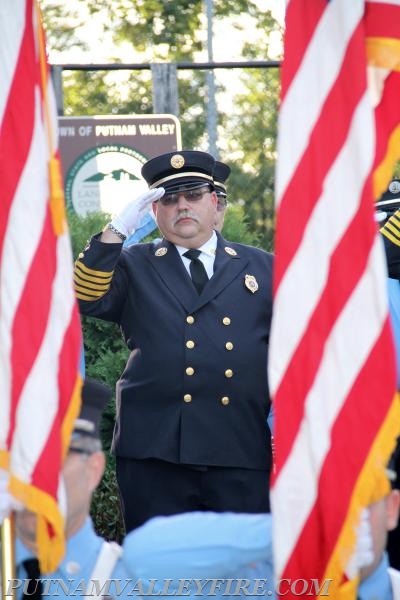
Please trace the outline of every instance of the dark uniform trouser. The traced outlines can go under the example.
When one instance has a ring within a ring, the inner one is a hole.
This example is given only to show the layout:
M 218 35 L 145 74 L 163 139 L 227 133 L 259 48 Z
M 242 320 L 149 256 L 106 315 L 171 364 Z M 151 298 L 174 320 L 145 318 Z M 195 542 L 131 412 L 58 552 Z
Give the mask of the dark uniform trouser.
M 136 528 L 152 517 L 162 515 L 171 515 L 184 512 L 201 511 L 262 513 L 269 512 L 269 472 L 265 470 L 223 467 L 203 467 L 179 465 L 156 459 L 146 459 L 140 460 L 116 456 L 116 470 L 122 510 L 126 532 Z

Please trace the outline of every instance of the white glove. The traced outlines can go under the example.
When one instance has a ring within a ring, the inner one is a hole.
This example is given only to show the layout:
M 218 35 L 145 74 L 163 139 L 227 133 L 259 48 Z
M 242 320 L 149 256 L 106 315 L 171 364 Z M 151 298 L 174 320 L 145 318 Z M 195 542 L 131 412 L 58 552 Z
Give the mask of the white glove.
M 11 511 L 16 510 L 21 510 L 24 506 L 18 501 L 10 494 L 8 490 L 9 474 L 4 470 L 0 468 L 0 525 L 3 523 L 4 519 L 8 517 Z
M 356 531 L 356 546 L 355 550 L 356 564 L 358 569 L 369 566 L 374 561 L 374 555 L 372 531 L 370 520 L 370 512 L 368 508 L 364 508 L 361 512 L 359 524 Z
M 152 203 L 164 195 L 164 188 L 155 188 L 155 189 L 147 191 L 128 204 L 111 222 L 112 226 L 128 238 L 138 227 L 142 218 L 149 210 Z

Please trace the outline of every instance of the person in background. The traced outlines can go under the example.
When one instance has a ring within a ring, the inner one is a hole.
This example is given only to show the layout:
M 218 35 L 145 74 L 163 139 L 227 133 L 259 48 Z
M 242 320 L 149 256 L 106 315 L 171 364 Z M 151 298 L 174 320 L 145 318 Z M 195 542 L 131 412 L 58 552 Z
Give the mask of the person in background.
M 376 211 L 375 215 L 380 228 L 385 247 L 389 277 L 387 282 L 389 309 L 396 353 L 397 375 L 397 386 L 400 391 L 400 179 L 393 179 L 389 184 L 388 188 L 375 205 Z M 390 565 L 400 570 L 400 526 L 389 532 L 388 539 L 388 552 Z M 395 468 L 400 474 L 400 464 L 396 464 Z
M 195 513 L 189 529 L 184 526 L 185 518 L 170 522 L 153 520 L 126 536 L 122 547 L 113 542 L 106 542 L 95 533 L 89 513 L 92 496 L 104 473 L 105 459 L 100 440 L 100 422 L 104 406 L 111 397 L 111 389 L 93 378 L 86 378 L 82 390 L 82 403 L 79 417 L 75 423 L 69 449 L 63 468 L 67 509 L 65 519 L 66 555 L 53 573 L 41 573 L 36 555 L 36 516 L 18 505 L 8 493 L 5 479 L 0 480 L 0 525 L 11 509 L 16 509 L 16 579 L 8 584 L 8 589 L 14 588 L 17 598 L 39 599 L 42 595 L 64 597 L 75 596 L 96 595 L 92 582 L 96 581 L 106 597 L 132 598 L 150 591 L 150 579 L 156 579 L 162 593 L 165 575 L 170 571 L 173 575 L 185 563 L 188 578 L 191 571 L 199 575 L 198 567 L 202 564 L 201 577 L 208 578 L 231 575 L 236 578 L 249 577 L 253 581 L 259 571 L 272 580 L 271 562 L 272 552 L 270 515 L 227 515 L 212 513 Z M 178 590 L 181 582 L 177 581 L 170 588 Z M 193 595 L 198 590 L 194 586 Z
M 230 174 L 231 170 L 228 165 L 216 160 L 213 175 L 215 191 L 217 196 L 217 208 L 215 224 L 215 229 L 221 233 L 223 227 L 226 207 L 227 207 L 227 189 L 225 183 Z
M 272 536 L 273 520 L 272 514 L 247 515 L 227 513 L 187 513 L 182 515 L 154 518 L 130 534 L 126 541 L 127 554 L 147 590 L 151 579 L 160 578 L 153 591 L 161 594 L 162 582 L 166 579 L 171 580 L 170 592 L 178 593 L 182 579 L 191 580 L 191 585 L 186 585 L 192 596 L 199 592 L 194 580 L 200 580 L 204 586 L 202 595 L 215 595 L 222 598 L 230 595 L 261 595 L 275 598 L 275 591 L 285 596 L 289 590 L 286 579 L 275 583 L 273 572 Z M 361 511 L 359 524 L 356 530 L 356 544 L 353 566 L 360 572 L 360 582 L 357 596 L 358 600 L 400 600 L 400 572 L 390 567 L 385 549 L 388 534 L 398 523 L 400 500 L 396 467 L 399 451 L 398 444 L 387 467 L 377 471 L 376 476 L 384 482 L 375 489 L 385 490 L 382 497 L 371 498 L 371 505 Z M 219 579 L 220 585 L 211 589 L 212 582 L 206 583 L 207 579 Z M 246 590 L 240 588 L 238 581 L 244 581 Z M 329 596 L 329 587 L 321 594 Z M 228 582 L 234 578 L 233 586 Z
M 400 600 L 400 571 L 389 566 L 389 560 L 386 550 L 389 532 L 394 531 L 398 525 L 400 504 L 400 497 L 398 473 L 398 465 L 399 445 L 392 456 L 386 473 L 392 487 L 386 495 L 372 503 L 368 508 L 372 539 L 373 553 L 373 561 L 361 569 L 360 576 L 361 581 L 357 596 L 358 600 Z
M 398 280 L 400 279 L 400 179 L 393 179 L 390 183 L 387 189 L 381 197 L 375 204 L 376 212 L 376 218 L 380 225 L 386 253 L 389 277 Z
M 40 573 L 36 553 L 36 515 L 24 509 L 15 513 L 17 579 L 31 579 L 32 588 L 26 590 L 32 599 L 40 597 L 41 592 L 50 596 L 69 597 L 82 580 L 87 586 L 93 578 L 102 582 L 108 579 L 127 580 L 131 575 L 125 563 L 123 549 L 115 542 L 106 542 L 96 534 L 89 513 L 92 496 L 104 473 L 105 459 L 100 440 L 99 424 L 104 406 L 111 397 L 111 391 L 109 387 L 92 378 L 86 378 L 82 388 L 82 400 L 79 418 L 75 422 L 68 453 L 63 466 L 63 477 L 65 486 L 66 504 L 65 526 L 66 554 L 56 571 L 52 573 Z M 7 506 L 13 508 L 13 503 L 3 482 L 0 491 L 0 523 L 7 515 Z M 115 597 L 127 598 L 129 590 L 119 590 L 113 582 L 109 588 L 109 594 Z M 16 587 L 16 595 L 22 598 L 23 586 Z M 66 594 L 59 581 L 64 583 L 70 591 Z M 83 590 L 75 592 L 77 596 L 85 595 Z M 36 579 L 42 579 L 42 587 L 34 581 Z
M 214 231 L 217 201 L 213 177 L 215 161 L 211 155 L 196 150 L 163 154 L 150 160 L 141 168 L 150 190 L 130 204 L 88 243 L 75 264 L 75 289 L 82 313 L 118 323 L 131 353 L 125 369 L 117 385 L 117 413 L 113 444 L 124 521 L 127 533 L 153 516 L 201 510 L 259 513 L 269 511 L 269 476 L 271 465 L 270 430 L 265 425 L 270 406 L 267 378 L 267 355 L 272 306 L 272 255 L 260 249 L 228 241 Z M 141 215 L 152 207 L 163 238 L 159 243 L 138 244 L 123 249 L 123 239 L 137 227 Z
M 104 458 L 99 437 L 99 423 L 104 404 L 110 397 L 110 389 L 95 380 L 86 379 L 83 390 L 83 400 L 81 413 L 75 424 L 69 451 L 63 470 L 67 499 L 66 530 L 67 545 L 66 555 L 56 571 L 50 574 L 39 574 L 35 542 L 36 536 L 35 515 L 24 510 L 16 513 L 17 543 L 16 547 L 17 579 L 11 584 L 20 598 L 26 582 L 20 580 L 31 579 L 26 589 L 27 595 L 33 600 L 42 594 L 59 597 L 97 595 L 93 582 L 102 590 L 102 595 L 125 598 L 154 594 L 158 596 L 186 595 L 211 595 L 219 597 L 248 595 L 255 590 L 255 595 L 275 596 L 276 585 L 273 576 L 272 531 L 272 514 L 255 514 L 194 512 L 168 517 L 155 517 L 126 536 L 122 548 L 116 544 L 104 542 L 94 531 L 89 515 L 90 500 L 104 470 Z M 359 568 L 370 567 L 361 571 L 365 580 L 360 589 L 367 592 L 371 589 L 386 590 L 390 581 L 395 581 L 398 574 L 387 569 L 383 553 L 386 530 L 395 524 L 399 503 L 398 491 L 392 491 L 384 498 L 373 504 L 369 511 L 362 511 L 361 523 L 357 530 L 356 563 Z M 0 524 L 13 503 L 5 487 L 0 486 Z M 372 600 L 372 595 L 360 595 L 361 600 Z M 392 596 L 378 596 L 382 600 L 391 600 Z

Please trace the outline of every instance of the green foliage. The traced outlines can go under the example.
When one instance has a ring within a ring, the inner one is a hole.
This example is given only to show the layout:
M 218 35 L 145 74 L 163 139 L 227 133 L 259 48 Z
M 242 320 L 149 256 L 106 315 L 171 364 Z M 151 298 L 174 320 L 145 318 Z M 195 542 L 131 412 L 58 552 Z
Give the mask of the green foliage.
M 233 162 L 228 161 L 233 170 L 228 182 L 230 194 L 233 193 L 235 199 L 242 202 L 252 230 L 258 234 L 261 246 L 272 252 L 275 221 L 274 197 L 278 103 L 280 86 L 278 69 L 255 69 L 244 70 L 241 79 L 244 91 L 235 96 L 235 112 L 230 114 L 226 127 L 226 135 L 228 142 L 227 156 L 232 155 L 239 157 Z M 244 45 L 243 54 L 250 60 L 268 57 L 270 40 L 264 31 L 273 31 L 278 34 L 282 35 L 270 13 L 267 11 L 259 14 L 257 25 L 259 37 Z
M 225 219 L 222 234 L 227 240 L 255 246 L 259 246 L 259 236 L 250 230 L 248 219 L 245 214 L 243 206 L 237 204 L 233 205 L 228 205 L 228 206 L 225 212 Z
M 129 354 L 118 327 L 114 324 L 83 316 L 82 323 L 85 357 L 85 369 L 86 375 L 96 378 L 106 383 L 114 390 L 116 381 L 120 376 Z M 115 398 L 106 406 L 102 419 L 101 430 L 103 446 L 106 454 L 106 469 L 102 481 L 94 495 L 91 508 L 91 513 L 97 532 L 108 540 L 122 541 L 124 532 L 115 473 L 115 459 L 110 453 L 110 449 L 115 418 Z M 92 235 L 101 231 L 105 223 L 109 220 L 104 213 L 90 213 L 83 218 L 70 211 L 68 217 L 73 253 L 75 259 Z
M 101 483 L 95 492 L 93 497 L 91 509 L 91 515 L 95 525 L 96 530 L 101 536 L 110 541 L 122 542 L 125 533 L 121 516 L 118 489 L 115 474 L 115 458 L 109 455 L 107 459 L 106 469 Z

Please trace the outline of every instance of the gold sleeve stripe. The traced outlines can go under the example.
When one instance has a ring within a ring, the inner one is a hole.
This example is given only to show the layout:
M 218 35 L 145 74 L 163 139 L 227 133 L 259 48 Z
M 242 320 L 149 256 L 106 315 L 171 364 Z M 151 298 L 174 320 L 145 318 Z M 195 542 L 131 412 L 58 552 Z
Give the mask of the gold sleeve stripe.
M 388 221 L 383 228 L 383 230 L 388 232 L 394 235 L 394 237 L 399 237 L 400 239 L 400 230 L 389 221 Z
M 80 300 L 89 301 L 87 302 L 92 302 L 94 301 L 98 299 L 93 297 L 82 294 L 76 291 L 76 298 Z
M 381 231 L 382 235 L 383 235 L 388 239 L 394 244 L 397 246 L 400 246 L 400 239 L 394 236 L 386 229 L 382 228 Z
M 107 277 L 107 279 L 101 279 L 98 277 L 90 277 L 84 273 L 81 273 L 79 270 L 75 269 L 74 275 L 74 279 L 81 281 L 88 285 L 88 287 L 95 287 L 96 284 L 104 287 L 110 285 L 112 277 Z
M 104 290 L 99 290 L 99 291 L 86 288 L 79 285 L 75 285 L 75 291 L 77 294 L 81 293 L 86 295 L 88 299 L 92 300 L 96 300 L 104 296 L 105 294 L 108 290 L 102 291 Z
M 110 286 L 109 282 L 107 285 L 106 283 L 96 284 L 89 282 L 86 279 L 79 277 L 75 272 L 74 277 L 74 281 L 76 285 L 81 285 L 87 289 L 103 291 L 105 293 L 109 288 Z
M 75 269 L 75 276 L 79 278 L 83 281 L 89 281 L 95 283 L 103 283 L 108 286 L 111 282 L 112 277 L 93 277 L 76 268 Z
M 395 223 L 396 225 L 400 226 L 400 214 L 398 210 L 389 220 L 391 223 Z
M 77 260 L 75 263 L 75 267 L 80 269 L 84 272 L 90 275 L 100 277 L 112 277 L 113 271 L 108 272 L 104 271 L 100 271 L 94 270 L 90 268 L 85 265 L 81 261 Z

